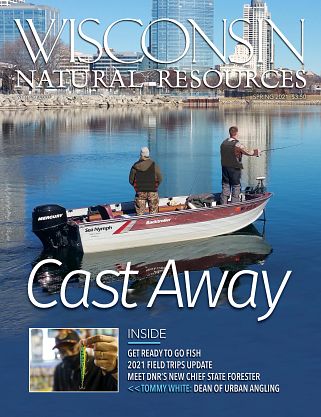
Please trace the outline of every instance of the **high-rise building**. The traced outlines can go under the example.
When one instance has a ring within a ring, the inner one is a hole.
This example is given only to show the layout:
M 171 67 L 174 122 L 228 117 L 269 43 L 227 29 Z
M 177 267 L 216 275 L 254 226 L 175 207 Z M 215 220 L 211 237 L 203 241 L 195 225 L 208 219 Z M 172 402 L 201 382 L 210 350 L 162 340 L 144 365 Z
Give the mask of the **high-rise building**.
M 225 74 L 225 78 L 228 72 L 230 79 L 238 79 L 240 75 L 239 76 L 239 71 L 244 72 L 241 75 L 243 78 L 245 75 L 245 71 L 250 70 L 256 70 L 257 66 L 257 61 L 255 55 L 250 59 L 249 58 L 250 53 L 248 48 L 243 44 L 237 44 L 235 48 L 234 54 L 230 56 L 231 63 L 222 65 L 219 66 L 219 70 Z
M 90 77 L 91 62 L 93 57 L 93 55 L 75 51 L 75 63 L 70 62 L 70 58 L 68 54 L 62 54 L 59 64 L 59 69 L 67 72 L 64 75 L 64 85 L 69 89 L 79 89 L 83 90 L 88 88 Z M 71 79 L 70 74 L 73 70 L 75 75 Z M 71 82 L 73 78 L 75 85 L 74 87 Z M 71 72 L 68 75 L 67 71 Z
M 152 17 L 153 21 L 164 18 L 173 19 L 183 24 L 189 32 L 191 40 L 193 40 L 193 28 L 187 20 L 193 18 L 210 39 L 213 40 L 214 30 L 214 5 L 213 0 L 153 0 Z M 180 29 L 172 23 L 162 22 L 152 25 L 151 34 L 151 55 L 159 60 L 168 62 L 176 59 L 184 52 L 185 46 L 185 39 L 184 35 Z M 198 33 L 196 39 L 197 46 L 196 51 L 196 64 L 192 64 L 192 47 L 182 60 L 171 64 L 157 64 L 159 68 L 164 67 L 190 71 L 192 69 L 207 70 L 213 67 L 213 61 L 214 53 Z
M 259 63 L 259 20 L 262 19 L 271 19 L 271 15 L 269 11 L 266 3 L 260 0 L 252 0 L 250 4 L 244 5 L 243 17 L 249 21 L 249 24 L 245 23 L 244 28 L 243 38 L 249 42 L 253 46 L 255 58 L 257 62 L 257 71 L 260 73 L 273 69 L 272 58 L 272 30 L 269 24 L 264 20 L 262 24 L 262 54 L 263 60 Z
M 108 81 L 112 80 L 117 69 L 121 75 L 129 76 L 129 71 L 133 71 L 137 72 L 141 70 L 141 63 L 138 62 L 134 63 L 132 62 L 138 60 L 142 57 L 142 53 L 136 52 L 119 52 L 112 50 L 113 53 L 118 59 L 123 61 L 123 64 L 113 60 L 109 55 L 103 54 L 99 61 L 95 62 L 92 66 L 92 70 L 97 70 L 101 71 L 106 74 Z M 96 60 L 97 55 L 93 56 Z
M 39 34 L 43 34 L 47 32 L 51 23 L 51 19 L 55 19 L 54 25 L 52 26 L 51 35 L 56 36 L 59 31 L 60 24 L 59 19 L 59 12 L 57 9 L 47 6 L 40 5 L 26 4 L 24 0 L 0 0 L 0 50 L 4 47 L 6 43 L 12 42 L 22 37 L 20 33 L 14 19 L 20 19 L 22 26 L 26 32 L 30 31 L 30 28 L 26 19 L 32 19 L 35 27 Z

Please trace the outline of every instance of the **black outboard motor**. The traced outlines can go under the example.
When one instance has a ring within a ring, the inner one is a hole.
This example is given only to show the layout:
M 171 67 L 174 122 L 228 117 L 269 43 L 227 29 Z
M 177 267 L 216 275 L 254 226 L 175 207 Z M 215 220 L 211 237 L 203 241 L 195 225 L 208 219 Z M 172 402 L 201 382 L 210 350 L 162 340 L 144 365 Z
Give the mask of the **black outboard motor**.
M 256 187 L 246 187 L 245 192 L 246 195 L 260 195 L 265 193 L 266 192 L 266 188 L 264 184 L 265 177 L 257 177 L 257 179 L 258 183 L 257 183 Z
M 45 250 L 58 249 L 62 247 L 68 246 L 68 235 L 67 216 L 66 209 L 58 205 L 45 205 L 36 207 L 33 211 L 32 220 L 32 230 L 42 242 Z

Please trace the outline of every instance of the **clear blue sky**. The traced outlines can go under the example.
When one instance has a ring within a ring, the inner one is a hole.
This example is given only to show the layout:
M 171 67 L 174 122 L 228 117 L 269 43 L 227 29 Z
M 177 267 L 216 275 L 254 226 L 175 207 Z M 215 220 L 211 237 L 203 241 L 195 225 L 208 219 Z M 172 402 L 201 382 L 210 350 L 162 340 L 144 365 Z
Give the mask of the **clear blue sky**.
M 320 51 L 321 37 L 321 4 L 319 0 L 310 0 L 306 3 L 294 0 L 266 0 L 272 15 L 272 19 L 300 51 L 300 19 L 304 17 L 306 21 L 305 36 L 305 68 L 321 74 L 321 55 Z M 33 4 L 44 4 L 60 8 L 61 17 L 68 18 L 74 18 L 79 21 L 85 18 L 98 18 L 101 22 L 100 28 L 91 23 L 86 28 L 86 33 L 101 41 L 105 28 L 113 21 L 127 17 L 141 19 L 146 26 L 151 18 L 152 0 L 121 0 L 117 1 L 107 0 L 79 0 L 75 1 L 67 0 L 32 0 Z M 242 16 L 244 4 L 250 2 L 245 0 L 214 0 L 215 14 L 215 43 L 221 47 L 222 31 L 222 19 L 226 18 L 229 22 Z M 121 51 L 140 51 L 139 42 L 141 30 L 129 24 L 124 24 L 123 29 L 116 29 L 110 39 L 112 48 Z M 276 39 L 276 66 L 282 66 L 300 69 L 300 64 L 286 47 Z M 96 52 L 87 44 L 80 40 L 76 44 L 77 49 L 86 52 Z M 233 52 L 235 43 L 229 43 L 229 53 Z

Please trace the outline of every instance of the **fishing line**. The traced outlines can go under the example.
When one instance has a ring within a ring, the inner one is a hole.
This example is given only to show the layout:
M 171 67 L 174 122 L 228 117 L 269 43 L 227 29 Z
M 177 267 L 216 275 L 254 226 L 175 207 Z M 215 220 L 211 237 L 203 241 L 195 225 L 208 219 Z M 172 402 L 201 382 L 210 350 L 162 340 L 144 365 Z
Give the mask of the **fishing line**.
M 289 148 L 301 146 L 303 144 L 301 143 L 293 145 L 283 147 L 271 148 L 263 150 L 260 150 L 260 153 L 272 151 L 287 149 Z

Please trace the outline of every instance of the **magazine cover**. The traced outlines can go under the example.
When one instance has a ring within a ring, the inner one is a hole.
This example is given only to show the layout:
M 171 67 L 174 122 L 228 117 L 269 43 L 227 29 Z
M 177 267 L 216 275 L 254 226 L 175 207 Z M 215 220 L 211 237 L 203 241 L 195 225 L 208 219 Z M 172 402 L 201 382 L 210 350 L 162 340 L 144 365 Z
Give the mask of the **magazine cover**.
M 273 0 L 154 0 L 128 1 L 0 0 L 0 158 L 1 390 L 1 416 L 133 416 L 301 417 L 317 415 L 320 386 L 320 204 L 321 61 L 319 52 L 321 11 L 319 2 L 311 0 L 308 4 Z

